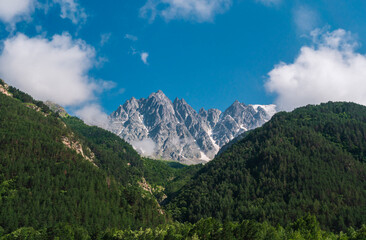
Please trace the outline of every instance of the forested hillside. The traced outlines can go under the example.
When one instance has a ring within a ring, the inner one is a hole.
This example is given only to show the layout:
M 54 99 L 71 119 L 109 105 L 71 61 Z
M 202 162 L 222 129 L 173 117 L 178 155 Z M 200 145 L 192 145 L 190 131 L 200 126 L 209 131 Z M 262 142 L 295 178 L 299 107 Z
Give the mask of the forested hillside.
M 132 146 L 114 134 L 98 127 L 86 125 L 83 121 L 75 117 L 62 118 L 62 119 L 84 145 L 88 147 L 95 155 L 95 164 L 104 170 L 110 175 L 112 175 L 121 183 L 125 184 L 140 181 L 143 176 L 143 161 L 136 151 L 132 147 Z
M 73 131 L 84 145 L 91 149 L 95 156 L 95 163 L 109 174 L 114 176 L 121 184 L 141 182 L 143 177 L 146 181 L 153 194 L 160 203 L 168 196 L 174 195 L 181 188 L 187 183 L 203 165 L 193 165 L 189 166 L 181 164 L 177 162 L 159 160 L 155 160 L 140 157 L 136 151 L 131 146 L 118 136 L 101 128 L 88 126 L 79 119 L 75 117 L 61 118 Z
M 6 233 L 25 226 L 37 229 L 45 227 L 51 227 L 63 222 L 81 226 L 93 233 L 112 227 L 123 229 L 130 227 L 135 228 L 142 226 L 153 226 L 166 221 L 166 216 L 161 211 L 155 199 L 152 195 L 141 189 L 137 183 L 143 176 L 143 162 L 131 147 L 118 137 L 112 138 L 112 134 L 100 129 L 84 126 L 85 134 L 90 133 L 95 137 L 89 139 L 79 138 L 79 134 L 75 133 L 42 103 L 33 100 L 30 96 L 15 89 L 9 87 L 9 91 L 15 98 L 0 94 L 0 224 Z M 78 120 L 70 118 L 69 122 Z
M 316 215 L 322 227 L 326 229 L 337 230 L 343 230 L 350 226 L 361 226 L 366 220 L 366 107 L 351 103 L 329 103 L 316 106 L 309 106 L 298 109 L 290 113 L 279 113 L 269 122 L 262 127 L 252 131 L 245 138 L 234 144 L 211 162 L 204 166 L 199 172 L 179 193 L 177 197 L 172 199 L 168 207 L 180 221 L 196 222 L 202 218 L 213 217 L 222 221 L 231 220 L 255 219 L 261 222 L 267 220 L 274 224 L 285 225 L 308 213 Z

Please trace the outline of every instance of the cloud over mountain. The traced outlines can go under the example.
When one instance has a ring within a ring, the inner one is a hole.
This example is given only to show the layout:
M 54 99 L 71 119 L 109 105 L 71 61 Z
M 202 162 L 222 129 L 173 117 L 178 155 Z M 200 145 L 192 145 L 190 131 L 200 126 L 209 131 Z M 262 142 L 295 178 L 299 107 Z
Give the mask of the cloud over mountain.
M 297 107 L 309 104 L 317 104 L 321 102 L 334 101 L 350 101 L 366 105 L 366 55 L 356 52 L 357 43 L 351 33 L 341 29 L 331 32 L 317 29 L 312 32 L 313 42 L 313 46 L 303 46 L 298 57 L 291 64 L 282 63 L 278 64 L 273 70 L 269 72 L 269 78 L 266 83 L 266 87 L 268 91 L 277 95 L 276 103 L 278 107 L 287 110 L 291 110 Z
M 91 125 L 95 125 L 106 129 L 108 126 L 108 115 L 107 115 L 99 104 L 91 103 L 92 104 L 87 104 L 81 108 L 77 110 L 76 110 L 75 114 L 79 117 L 87 124 Z

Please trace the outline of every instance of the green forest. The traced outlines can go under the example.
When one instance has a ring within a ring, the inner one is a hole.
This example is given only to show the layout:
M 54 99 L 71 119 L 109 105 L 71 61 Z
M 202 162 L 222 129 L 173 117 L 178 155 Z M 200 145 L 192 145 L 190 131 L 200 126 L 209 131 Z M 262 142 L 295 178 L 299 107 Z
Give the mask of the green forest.
M 23 101 L 0 94 L 0 195 L 0 226 L 7 232 L 13 231 L 20 227 L 32 227 L 36 229 L 52 226 L 63 222 L 82 226 L 92 233 L 111 227 L 123 228 L 128 227 L 135 228 L 160 224 L 166 222 L 166 216 L 159 213 L 160 208 L 154 198 L 144 193 L 137 183 L 137 179 L 142 177 L 142 161 L 132 147 L 117 137 L 95 147 L 92 138 L 84 145 L 84 139 L 80 138 L 56 116 L 52 115 L 45 116 L 43 111 L 38 112 L 27 106 L 28 100 Z M 89 147 L 95 154 L 95 166 L 71 149 L 66 147 L 62 140 L 65 136 L 82 144 L 86 153 Z M 99 138 L 103 140 L 103 134 L 111 134 L 103 130 L 101 134 L 96 130 Z M 90 128 L 91 132 L 96 129 Z
M 278 113 L 267 123 L 262 127 L 250 132 L 245 138 L 234 144 L 201 169 L 197 175 L 180 191 L 177 197 L 172 198 L 168 206 L 177 220 L 195 222 L 203 218 L 212 217 L 225 221 L 239 221 L 243 219 L 251 219 L 285 225 L 308 213 L 316 215 L 322 228 L 335 231 L 346 230 L 350 225 L 359 227 L 366 222 L 366 151 L 366 107 L 351 103 L 329 103 L 318 106 L 309 106 L 298 109 L 290 113 Z
M 351 103 L 328 103 L 317 106 L 307 106 L 288 113 L 280 112 L 262 127 L 249 132 L 230 143 L 209 164 L 188 166 L 174 162 L 155 160 L 142 157 L 125 141 L 108 131 L 87 125 L 78 118 L 53 112 L 46 104 L 13 87 L 8 87 L 1 79 L 0 83 L 12 96 L 0 95 L 0 239 L 345 239 L 366 239 L 366 107 Z

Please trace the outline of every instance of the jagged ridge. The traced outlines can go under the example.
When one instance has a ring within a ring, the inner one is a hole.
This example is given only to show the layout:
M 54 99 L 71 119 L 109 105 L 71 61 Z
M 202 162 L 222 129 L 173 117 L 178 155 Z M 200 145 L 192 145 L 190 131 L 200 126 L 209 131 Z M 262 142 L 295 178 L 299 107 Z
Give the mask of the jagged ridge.
M 227 109 L 223 112 L 217 109 L 204 110 L 202 107 L 198 113 L 183 99 L 176 98 L 173 102 L 160 90 L 155 93 L 153 93 L 146 99 L 142 98 L 138 100 L 135 97 L 128 100 L 109 116 L 110 122 L 110 130 L 130 143 L 143 154 L 151 157 L 176 160 L 184 163 L 191 164 L 210 161 L 215 155 L 221 147 L 240 134 L 246 131 L 260 126 L 269 120 L 276 112 L 275 105 L 246 105 L 236 101 Z

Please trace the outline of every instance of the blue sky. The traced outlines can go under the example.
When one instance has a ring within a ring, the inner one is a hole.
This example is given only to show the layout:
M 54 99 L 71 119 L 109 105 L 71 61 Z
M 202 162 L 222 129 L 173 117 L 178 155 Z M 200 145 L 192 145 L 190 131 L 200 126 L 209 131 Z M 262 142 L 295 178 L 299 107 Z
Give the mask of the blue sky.
M 202 107 L 225 109 L 236 100 L 249 104 L 269 104 L 274 103 L 287 110 L 309 103 L 317 103 L 330 100 L 345 100 L 366 104 L 366 64 L 366 1 L 359 0 L 307 0 L 129 0 L 0 0 L 0 78 L 42 100 L 50 99 L 63 105 L 70 111 L 92 122 L 94 115 L 109 114 L 131 97 L 142 98 L 160 89 L 172 100 L 176 97 L 183 98 L 197 110 Z

